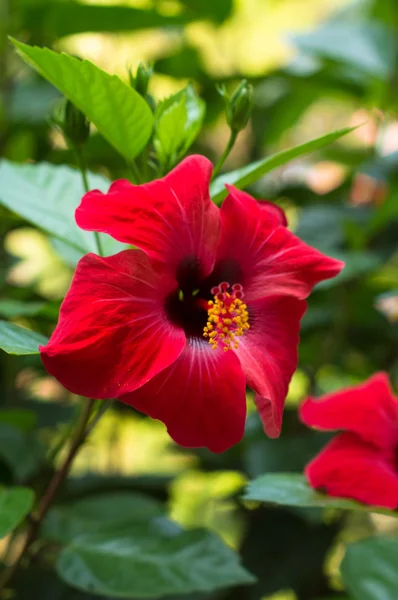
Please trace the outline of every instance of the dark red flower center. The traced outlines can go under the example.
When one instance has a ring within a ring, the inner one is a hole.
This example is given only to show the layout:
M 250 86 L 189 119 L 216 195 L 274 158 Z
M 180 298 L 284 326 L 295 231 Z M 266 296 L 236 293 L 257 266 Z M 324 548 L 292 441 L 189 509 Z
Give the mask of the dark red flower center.
M 247 307 L 243 302 L 243 288 L 240 282 L 242 276 L 239 268 L 235 261 L 224 260 L 217 263 L 211 275 L 203 279 L 199 262 L 195 257 L 184 259 L 177 271 L 178 289 L 166 299 L 166 309 L 169 319 L 175 324 L 183 329 L 187 337 L 194 337 L 210 344 L 213 348 L 222 347 L 226 350 L 232 347 L 236 347 L 237 339 L 249 328 Z

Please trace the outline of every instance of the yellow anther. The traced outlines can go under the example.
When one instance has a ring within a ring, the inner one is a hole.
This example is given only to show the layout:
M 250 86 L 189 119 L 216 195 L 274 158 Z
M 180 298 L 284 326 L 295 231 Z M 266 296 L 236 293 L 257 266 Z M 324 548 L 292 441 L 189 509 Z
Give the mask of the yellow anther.
M 238 339 L 250 328 L 247 307 L 240 298 L 235 298 L 233 293 L 225 292 L 222 294 L 215 294 L 214 301 L 208 301 L 208 320 L 202 334 L 207 338 L 212 348 L 215 349 L 221 346 L 225 352 L 233 348 L 238 349 Z

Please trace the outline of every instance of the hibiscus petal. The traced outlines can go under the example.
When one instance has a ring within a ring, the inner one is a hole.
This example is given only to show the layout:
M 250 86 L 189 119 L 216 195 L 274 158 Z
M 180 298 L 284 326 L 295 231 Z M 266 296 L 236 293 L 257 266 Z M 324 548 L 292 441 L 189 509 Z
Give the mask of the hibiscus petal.
M 205 447 L 216 453 L 222 452 L 240 441 L 244 432 L 246 409 L 245 386 L 245 378 L 236 355 L 230 351 L 214 350 L 206 343 L 192 339 L 188 342 L 181 356 L 167 369 L 163 371 L 146 385 L 133 393 L 119 399 L 133 406 L 140 411 L 166 424 L 169 434 L 175 442 L 185 447 Z
M 305 312 L 306 306 L 305 301 L 283 296 L 275 296 L 254 302 L 249 305 L 249 316 L 250 328 L 239 340 L 239 346 L 236 351 L 247 379 L 247 383 L 256 393 L 255 401 L 267 436 L 274 438 L 279 437 L 281 429 L 284 406 L 290 380 L 297 366 L 297 349 L 299 341 L 300 320 Z
M 382 447 L 398 445 L 398 402 L 391 391 L 387 374 L 382 372 L 374 375 L 362 384 L 351 387 L 325 395 L 319 399 L 309 398 L 300 406 L 300 418 L 306 425 L 326 430 L 346 430 L 357 434 L 367 441 Z
M 330 258 L 303 242 L 282 225 L 274 214 L 263 208 L 251 196 L 231 186 L 227 186 L 229 193 L 221 208 L 221 239 L 217 257 L 218 262 L 228 261 L 237 263 L 241 276 L 239 282 L 245 287 L 245 296 L 247 301 L 259 299 L 271 295 L 289 295 L 301 299 L 307 297 L 318 282 L 336 276 L 345 264 L 335 259 Z
M 288 224 L 286 215 L 283 209 L 274 203 L 270 201 L 266 200 L 258 200 L 258 204 L 263 212 L 267 213 L 268 216 L 271 216 L 277 220 L 278 224 L 286 227 Z
M 393 457 L 364 441 L 356 435 L 351 433 L 343 433 L 334 438 L 315 459 L 306 466 L 305 473 L 311 486 L 333 496 L 353 499 L 367 504 L 394 509 L 398 507 L 398 475 L 393 466 Z
M 167 265 L 174 269 L 184 261 L 197 261 L 205 276 L 212 271 L 219 237 L 220 221 L 219 210 L 210 199 L 209 186 L 212 170 L 212 163 L 204 157 L 198 155 L 188 157 L 165 177 L 147 184 L 136 186 L 124 180 L 116 181 L 106 195 L 97 190 L 86 194 L 76 212 L 76 222 L 82 229 L 107 233 L 119 241 L 137 246 L 146 252 L 150 258 Z
M 146 255 L 138 250 L 127 250 L 107 258 L 101 258 L 93 254 L 86 255 L 79 262 L 70 288 L 61 306 L 59 322 L 47 345 L 40 348 L 43 362 L 48 372 L 73 393 L 100 399 L 111 398 L 138 388 L 171 364 L 181 353 L 185 344 L 185 333 L 169 322 L 164 311 L 164 299 L 176 286 L 176 282 L 158 273 L 152 268 Z

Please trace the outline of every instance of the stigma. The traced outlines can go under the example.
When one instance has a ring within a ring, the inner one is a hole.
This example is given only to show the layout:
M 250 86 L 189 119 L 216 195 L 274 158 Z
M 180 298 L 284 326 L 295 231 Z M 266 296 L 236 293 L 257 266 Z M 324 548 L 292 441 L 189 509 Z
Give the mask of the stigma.
M 239 343 L 238 338 L 242 336 L 250 327 L 247 306 L 243 301 L 244 294 L 242 286 L 238 284 L 231 285 L 227 282 L 224 282 L 212 288 L 211 292 L 214 297 L 214 301 L 208 301 L 208 319 L 203 331 L 203 335 L 209 342 L 213 349 L 221 347 L 225 351 L 239 348 Z

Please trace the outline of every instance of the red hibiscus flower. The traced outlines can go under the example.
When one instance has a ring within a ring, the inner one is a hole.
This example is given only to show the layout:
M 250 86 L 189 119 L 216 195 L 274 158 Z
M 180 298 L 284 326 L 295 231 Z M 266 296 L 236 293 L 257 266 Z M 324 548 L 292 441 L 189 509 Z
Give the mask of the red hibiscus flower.
M 190 156 L 162 179 L 138 187 L 124 180 L 113 183 L 107 195 L 95 190 L 86 194 L 76 212 L 76 222 L 82 229 L 108 233 L 119 241 L 139 247 L 105 258 L 89 253 L 79 261 L 70 289 L 61 307 L 58 324 L 48 344 L 40 350 L 46 370 L 72 392 L 97 399 L 117 398 L 152 417 L 163 421 L 175 442 L 187 447 L 206 447 L 215 452 L 223 451 L 240 440 L 243 435 L 246 411 L 245 390 L 247 383 L 256 393 L 256 403 L 268 435 L 275 437 L 280 433 L 284 401 L 290 379 L 296 367 L 299 323 L 305 309 L 304 299 L 318 281 L 335 276 L 344 265 L 303 243 L 284 226 L 280 210 L 260 205 L 248 195 L 232 187 L 220 210 L 211 202 L 209 192 L 212 164 L 203 156 Z
M 393 394 L 389 385 L 388 376 L 384 373 L 377 373 L 361 385 L 354 386 L 324 396 L 318 400 L 309 397 L 300 407 L 300 417 L 304 424 L 326 430 L 342 430 L 304 470 L 311 486 L 325 491 L 332 496 L 351 498 L 367 504 L 393 509 L 398 507 L 398 400 Z

